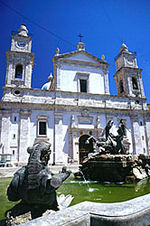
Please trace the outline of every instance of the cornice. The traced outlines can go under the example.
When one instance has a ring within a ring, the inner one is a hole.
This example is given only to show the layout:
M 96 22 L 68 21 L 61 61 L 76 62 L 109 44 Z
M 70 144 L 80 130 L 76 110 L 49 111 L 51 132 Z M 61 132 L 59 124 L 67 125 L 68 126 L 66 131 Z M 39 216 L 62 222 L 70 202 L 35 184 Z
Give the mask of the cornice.
M 12 39 L 14 37 L 25 39 L 29 39 L 32 40 L 32 37 L 19 35 L 17 34 L 13 34 L 11 35 Z
M 103 62 L 99 63 L 96 63 L 84 61 L 76 60 L 65 59 L 61 59 L 56 62 L 54 63 L 62 62 L 60 63 L 65 63 L 74 64 L 72 65 L 76 64 L 86 66 L 95 66 L 100 68 L 104 66 L 105 66 L 107 69 L 109 65 Z
M 14 55 L 27 56 L 31 56 L 33 58 L 34 57 L 34 53 L 27 52 L 15 51 L 6 50 L 6 56 L 14 54 Z
M 10 103 L 5 103 L 5 105 L 0 108 L 0 112 L 12 112 L 12 108 L 17 107 L 22 113 L 24 112 L 30 114 L 31 111 L 34 110 L 39 110 L 56 111 L 57 108 L 63 112 L 65 111 L 65 112 L 70 110 L 70 112 L 74 111 L 81 112 L 86 109 L 88 109 L 89 112 L 97 112 L 101 114 L 103 111 L 103 115 L 104 114 L 108 113 L 112 115 L 119 114 L 136 115 L 143 114 L 149 117 L 150 117 L 150 112 L 149 110 L 145 110 L 125 109 L 114 108 L 100 107 L 89 106 L 71 105 L 55 104 L 46 104 L 48 105 L 35 103 L 34 104 L 30 103 L 31 104 L 25 103 L 20 103 L 18 106 L 18 103 L 12 103 L 8 102 Z M 11 109 L 5 109 L 4 107 L 11 107 L 9 108 Z
M 4 86 L 3 89 L 3 91 L 10 89 L 12 93 L 12 90 L 16 89 L 20 90 L 31 91 L 34 93 L 35 92 L 39 92 L 48 94 L 50 95 L 45 95 L 53 98 L 53 96 L 57 97 L 57 93 L 60 94 L 62 93 L 63 96 L 63 94 L 66 95 L 64 94 L 73 95 L 71 96 L 76 95 L 78 97 L 86 96 L 89 97 L 87 96 L 95 97 L 93 96 L 97 97 L 98 96 L 104 98 L 104 100 L 107 100 L 108 97 L 112 98 L 126 100 L 142 100 L 146 101 L 147 99 L 148 98 L 134 97 L 123 97 L 118 95 L 104 94 L 100 94 L 86 93 L 82 94 L 84 93 L 76 92 L 67 91 L 57 90 L 58 91 L 54 90 L 50 90 L 52 91 L 45 90 L 34 88 L 18 87 L 8 87 Z M 24 92 L 24 95 L 29 95 L 29 94 Z
M 135 52 L 131 53 L 133 52 L 126 52 L 124 51 L 120 53 L 115 57 L 115 62 L 122 56 L 126 55 L 135 56 L 136 56 L 136 53 Z
M 142 69 L 138 68 L 126 67 L 121 67 L 115 74 L 113 77 L 115 78 L 117 75 L 118 74 L 122 71 L 127 70 L 131 70 L 138 71 L 142 72 Z

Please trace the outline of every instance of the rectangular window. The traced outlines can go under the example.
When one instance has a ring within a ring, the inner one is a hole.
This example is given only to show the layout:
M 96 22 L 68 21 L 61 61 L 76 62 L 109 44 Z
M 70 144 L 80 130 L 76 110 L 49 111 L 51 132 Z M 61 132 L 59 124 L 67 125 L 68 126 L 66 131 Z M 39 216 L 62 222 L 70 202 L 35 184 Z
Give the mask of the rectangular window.
M 80 79 L 80 92 L 87 92 L 87 80 L 83 79 Z
M 46 130 L 46 121 L 39 121 L 39 135 L 46 135 L 47 131 Z

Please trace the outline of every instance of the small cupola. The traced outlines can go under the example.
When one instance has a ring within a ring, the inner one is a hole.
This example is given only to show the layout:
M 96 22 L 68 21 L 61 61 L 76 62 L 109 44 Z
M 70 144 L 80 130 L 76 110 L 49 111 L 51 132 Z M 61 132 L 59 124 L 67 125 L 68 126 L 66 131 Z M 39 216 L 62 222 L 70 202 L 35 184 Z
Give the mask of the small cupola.
M 26 36 L 27 38 L 28 35 L 28 31 L 25 25 L 23 23 L 18 30 L 18 35 L 22 36 Z
M 120 49 L 120 53 L 125 52 L 129 52 L 128 49 L 128 47 L 123 43 Z
M 85 52 L 85 44 L 83 42 L 79 42 L 77 46 L 78 51 L 84 50 Z

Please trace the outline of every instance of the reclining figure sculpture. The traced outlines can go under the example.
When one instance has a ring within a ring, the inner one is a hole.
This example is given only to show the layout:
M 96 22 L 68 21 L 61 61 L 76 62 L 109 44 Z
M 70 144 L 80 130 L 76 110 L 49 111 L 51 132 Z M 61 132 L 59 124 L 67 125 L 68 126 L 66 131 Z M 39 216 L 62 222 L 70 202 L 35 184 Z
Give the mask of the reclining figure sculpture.
M 50 147 L 51 145 L 45 142 L 40 143 L 36 144 L 32 147 L 27 149 L 28 153 L 30 154 L 28 164 L 20 169 L 15 173 L 13 178 L 7 190 L 8 199 L 11 201 L 17 201 L 21 200 L 21 202 L 11 209 L 7 211 L 5 215 L 15 217 L 30 211 L 32 218 L 40 217 L 47 209 L 58 210 L 58 204 L 56 194 L 56 190 L 60 187 L 64 180 L 68 178 L 71 172 L 67 171 L 65 167 L 62 168 L 62 172 L 56 177 L 53 177 L 47 166 L 48 162 L 50 158 L 50 152 L 51 154 Z

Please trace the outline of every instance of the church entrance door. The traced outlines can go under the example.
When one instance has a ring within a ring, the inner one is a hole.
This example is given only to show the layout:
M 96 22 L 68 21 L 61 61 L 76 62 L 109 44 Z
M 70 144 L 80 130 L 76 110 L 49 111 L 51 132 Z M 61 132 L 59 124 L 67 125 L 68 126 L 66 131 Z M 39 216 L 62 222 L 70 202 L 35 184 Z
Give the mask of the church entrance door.
M 79 163 L 82 163 L 85 158 L 87 157 L 89 152 L 90 152 L 91 146 L 90 148 L 90 144 L 86 144 L 86 141 L 89 137 L 89 135 L 82 135 L 79 139 Z

